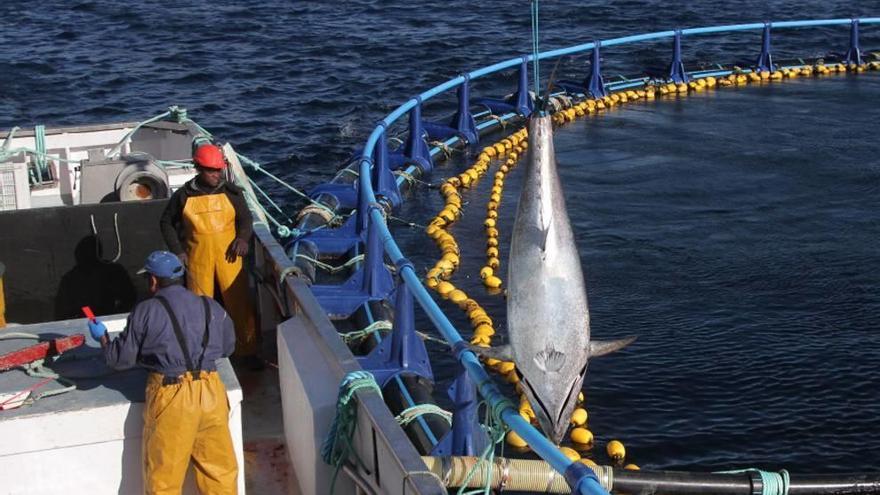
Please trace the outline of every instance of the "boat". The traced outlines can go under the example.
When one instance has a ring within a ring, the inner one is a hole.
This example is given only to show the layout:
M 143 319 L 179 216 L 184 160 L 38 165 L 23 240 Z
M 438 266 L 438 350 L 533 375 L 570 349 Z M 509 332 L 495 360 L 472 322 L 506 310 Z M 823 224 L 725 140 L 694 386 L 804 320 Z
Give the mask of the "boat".
M 443 265 L 425 280 L 397 245 L 388 221 L 413 188 L 421 187 L 448 155 L 468 148 L 484 165 L 517 149 L 511 136 L 535 108 L 528 84 L 529 64 L 536 60 L 592 52 L 593 64 L 584 81 L 558 81 L 546 97 L 557 126 L 613 106 L 650 98 L 679 97 L 717 87 L 781 82 L 788 78 L 880 70 L 880 63 L 858 49 L 858 24 L 880 24 L 880 17 L 759 23 L 668 31 L 601 41 L 509 59 L 452 79 L 411 98 L 380 122 L 356 157 L 331 180 L 308 192 L 308 203 L 290 225 L 274 217 L 271 204 L 248 175 L 262 170 L 227 143 L 222 146 L 229 164 L 227 180 L 243 186 L 255 218 L 250 259 L 250 283 L 261 330 L 277 356 L 279 416 L 290 475 L 285 489 L 298 493 L 440 494 L 463 485 L 534 492 L 604 493 L 611 490 L 644 493 L 684 486 L 715 493 L 754 493 L 771 484 L 801 487 L 801 493 L 878 493 L 880 475 L 798 477 L 755 470 L 727 474 L 650 472 L 575 462 L 539 433 L 499 387 L 427 290 L 450 300 L 455 289 L 445 290 L 451 271 Z M 21 130 L 1 134 L 2 230 L 16 233 L 0 246 L 0 261 L 4 262 L 5 317 L 11 338 L 0 337 L 0 356 L 16 355 L 37 341 L 46 351 L 0 374 L 0 432 L 3 441 L 1 484 L 20 493 L 54 493 L 60 485 L 72 493 L 138 493 L 142 490 L 139 452 L 144 373 L 136 371 L 110 375 L 102 366 L 93 340 L 76 338 L 86 329 L 82 306 L 90 306 L 113 333 L 123 329 L 127 313 L 144 292 L 131 281 L 147 253 L 164 247 L 157 222 L 170 194 L 193 176 L 190 159 L 193 143 L 217 139 L 177 107 L 144 121 L 91 126 Z M 764 41 L 757 63 L 747 70 L 731 65 L 685 68 L 680 51 L 681 37 L 763 29 Z M 770 58 L 770 29 L 847 25 L 856 34 L 848 52 L 837 59 L 775 62 Z M 673 58 L 668 72 L 606 82 L 601 75 L 600 47 L 659 39 L 673 39 Z M 415 304 L 420 305 L 460 366 L 450 399 L 436 400 L 446 390 L 434 390 L 430 359 L 412 321 Z M 246 396 L 235 369 L 225 359 L 219 366 L 231 403 L 230 423 L 240 467 L 239 492 L 272 493 L 246 483 L 254 464 L 244 459 Z M 470 81 L 508 70 L 518 71 L 518 86 L 506 97 L 470 99 Z M 457 92 L 457 110 L 441 122 L 423 120 L 421 103 L 454 88 Z M 527 459 L 495 458 L 493 447 L 510 428 L 533 449 Z M 487 167 L 474 165 L 446 184 L 456 191 L 482 178 Z M 405 115 L 409 122 L 400 148 L 390 149 L 391 136 Z M 438 216 L 433 232 L 443 230 L 457 219 Z M 453 251 L 454 241 L 438 233 L 434 240 Z M 488 404 L 488 419 L 480 419 L 479 396 Z M 439 408 L 439 402 L 452 403 L 452 412 Z M 109 467 L 91 475 L 93 465 Z

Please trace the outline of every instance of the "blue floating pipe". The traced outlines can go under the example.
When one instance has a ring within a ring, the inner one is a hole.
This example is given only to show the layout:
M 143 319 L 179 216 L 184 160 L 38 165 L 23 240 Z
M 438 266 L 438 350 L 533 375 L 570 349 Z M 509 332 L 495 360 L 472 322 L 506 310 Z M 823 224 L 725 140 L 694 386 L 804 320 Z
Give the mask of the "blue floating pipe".
M 770 50 L 771 38 L 771 31 L 772 23 L 766 22 L 763 27 L 762 40 L 762 50 L 756 62 L 756 66 L 757 72 L 765 71 L 770 72 L 774 71 L 775 67 L 772 61 L 771 48 Z
M 364 260 L 361 270 L 363 271 L 363 284 L 362 289 L 368 296 L 370 300 L 385 299 L 395 287 L 390 273 L 384 262 L 383 235 L 381 226 L 372 217 L 368 229 Z M 372 206 L 368 208 L 372 215 L 383 215 L 381 208 L 377 206 Z
M 592 53 L 592 59 L 590 76 L 585 86 L 590 94 L 593 98 L 601 98 L 607 96 L 601 72 L 600 59 L 600 50 L 601 42 L 596 40 Z
M 393 327 L 390 338 L 385 339 L 366 356 L 359 359 L 361 366 L 374 375 L 378 384 L 383 388 L 394 377 L 405 374 L 419 376 L 433 383 L 434 379 L 427 351 L 423 340 L 415 333 L 414 310 L 412 294 L 406 284 L 398 283 L 396 290 Z
M 361 186 L 362 182 L 358 180 L 357 185 L 357 204 L 355 212 L 355 218 L 354 233 L 361 237 L 367 232 L 370 220 L 369 216 L 370 204 L 370 196 L 365 189 Z M 372 164 L 372 160 L 369 160 L 372 169 L 377 168 Z
M 681 36 L 682 34 L 680 29 L 676 29 L 675 32 L 673 46 L 673 56 L 669 71 L 669 77 L 675 84 L 687 83 L 689 79 L 683 65 L 681 54 Z
M 383 197 L 391 203 L 392 208 L 397 208 L 402 202 L 398 185 L 391 170 L 387 142 L 385 138 L 385 131 L 377 142 L 373 157 L 373 167 L 371 174 L 374 189 L 378 195 Z
M 421 168 L 424 173 L 430 172 L 433 168 L 433 164 L 427 140 L 426 140 L 421 118 L 421 97 L 416 97 L 417 102 L 410 111 L 409 116 L 409 134 L 404 149 L 404 154 L 410 161 L 415 163 Z
M 457 88 L 458 104 L 458 110 L 451 120 L 450 126 L 454 128 L 467 142 L 469 146 L 473 147 L 477 145 L 479 140 L 475 119 L 470 111 L 469 81 L 470 77 L 464 74 L 464 82 Z
M 528 117 L 534 110 L 534 102 L 529 92 L 528 83 L 528 56 L 523 56 L 519 71 L 518 83 L 518 87 L 516 95 L 516 112 L 524 117 Z
M 848 65 L 853 64 L 862 65 L 862 60 L 859 42 L 859 19 L 853 19 L 852 21 L 850 35 L 850 45 L 843 62 Z
M 476 389 L 465 368 L 461 367 L 460 371 L 456 379 L 449 389 L 449 395 L 453 402 L 453 409 L 452 428 L 431 451 L 430 456 L 471 456 L 480 455 L 490 443 L 488 436 L 485 431 L 480 425 L 478 415 L 478 399 Z

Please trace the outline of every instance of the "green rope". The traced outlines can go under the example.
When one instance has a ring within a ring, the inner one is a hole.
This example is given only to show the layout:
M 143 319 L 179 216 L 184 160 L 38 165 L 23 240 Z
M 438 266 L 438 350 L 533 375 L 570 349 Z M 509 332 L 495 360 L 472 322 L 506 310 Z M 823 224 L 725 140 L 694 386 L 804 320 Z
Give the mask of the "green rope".
M 358 255 L 351 258 L 343 264 L 336 266 L 325 263 L 304 254 L 298 253 L 295 258 L 300 258 L 312 263 L 317 267 L 333 274 L 346 269 L 364 259 L 365 255 L 363 254 Z
M 3 142 L 0 146 L 0 154 L 7 153 L 11 147 L 11 143 L 15 133 L 20 129 L 17 125 L 8 132 L 6 137 Z
M 762 495 L 787 495 L 790 485 L 790 476 L 787 470 L 781 470 L 778 472 L 769 472 L 754 468 L 746 468 L 748 469 L 726 471 L 722 471 L 717 473 L 729 474 L 750 473 L 758 473 L 762 481 Z
M 355 453 L 352 443 L 352 439 L 357 423 L 357 407 L 352 400 L 356 391 L 363 389 L 368 389 L 374 391 L 381 397 L 381 390 L 371 373 L 364 371 L 355 371 L 347 374 L 340 383 L 335 417 L 329 432 L 322 445 L 321 455 L 324 462 L 334 467 L 333 478 L 331 482 L 330 493 L 334 493 L 336 480 L 340 469 L 348 460 L 351 454 Z
M 130 141 L 131 137 L 141 128 L 145 125 L 162 120 L 172 115 L 172 111 L 178 110 L 176 106 L 171 106 L 168 111 L 143 121 L 137 124 L 127 133 L 123 137 L 108 153 L 106 156 L 109 159 L 118 156 L 126 143 Z
M 27 396 L 21 405 L 23 406 L 30 405 L 42 398 L 58 395 L 75 390 L 77 388 L 74 382 L 61 376 L 52 370 L 44 366 L 45 360 L 40 359 L 20 366 L 28 376 L 36 378 L 46 378 L 54 380 L 64 386 L 62 388 L 46 391 L 38 394 L 32 393 Z M 0 340 L 13 340 L 20 339 L 40 341 L 41 337 L 39 335 L 20 332 L 8 332 L 0 335 Z M 57 361 L 57 357 L 49 358 L 52 362 Z
M 286 218 L 287 222 L 292 224 L 293 221 L 281 208 L 258 184 L 249 177 L 247 179 L 250 184 L 251 184 L 252 188 L 258 192 L 275 210 Z
M 411 222 L 405 219 L 391 215 L 387 215 L 388 219 L 404 224 L 412 228 L 416 228 L 425 229 L 425 226 L 414 222 Z
M 485 495 L 490 495 L 491 491 L 491 484 L 493 471 L 492 466 L 494 462 L 496 445 L 501 443 L 503 449 L 503 441 L 506 431 L 506 427 L 503 422 L 498 421 L 495 415 L 487 407 L 484 425 L 491 441 L 481 454 L 477 461 L 469 471 L 459 489 L 456 495 L 473 495 L 481 493 Z M 477 472 L 485 467 L 486 471 L 485 484 L 483 488 L 469 491 L 465 491 L 470 481 Z
M 363 329 L 341 334 L 339 335 L 346 344 L 350 344 L 354 342 L 358 342 L 362 340 L 376 332 L 384 330 L 391 330 L 393 327 L 391 322 L 387 320 L 378 320 Z
M 48 378 L 52 379 L 65 386 L 58 389 L 50 390 L 34 395 L 28 398 L 28 402 L 32 403 L 40 399 L 58 395 L 75 390 L 77 387 L 73 382 L 59 375 L 50 369 L 44 366 L 44 359 L 25 364 L 23 368 L 28 375 L 35 378 Z
M 531 5 L 531 15 L 532 37 L 533 59 L 534 83 L 534 90 L 536 99 L 540 97 L 540 70 L 538 56 L 539 58 L 539 24 L 538 22 L 539 6 L 538 0 L 532 0 Z
M 453 414 L 433 404 L 418 404 L 407 408 L 400 412 L 395 418 L 395 419 L 401 427 L 406 427 L 413 421 L 424 415 L 433 414 L 442 417 L 451 427 Z
M 355 176 L 355 177 L 359 177 L 359 172 L 353 168 L 349 167 L 347 167 L 340 170 L 340 173 L 349 173 Z
M 51 178 L 48 169 L 48 161 L 46 155 L 46 150 L 45 125 L 35 125 L 34 130 L 35 149 L 38 154 L 34 156 L 37 178 L 37 182 L 42 185 L 43 181 L 43 174 L 46 173 L 46 177 L 47 179 Z
M 238 156 L 241 162 L 247 164 L 254 170 L 260 172 L 299 196 L 313 204 L 325 210 L 335 217 L 337 216 L 334 210 L 319 202 L 315 201 L 306 194 L 263 168 L 260 164 L 250 159 L 243 155 L 237 153 Z

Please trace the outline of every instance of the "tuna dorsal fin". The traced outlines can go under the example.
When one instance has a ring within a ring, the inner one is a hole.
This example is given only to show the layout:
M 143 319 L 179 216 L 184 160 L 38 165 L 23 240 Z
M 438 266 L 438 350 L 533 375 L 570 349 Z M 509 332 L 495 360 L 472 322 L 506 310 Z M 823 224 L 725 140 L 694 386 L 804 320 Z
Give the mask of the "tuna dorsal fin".
M 469 345 L 470 350 L 479 356 L 487 358 L 497 359 L 503 361 L 513 361 L 511 345 L 503 345 L 495 347 L 486 348 L 473 345 Z
M 632 336 L 627 338 L 610 341 L 590 341 L 590 357 L 602 356 L 619 350 L 636 340 L 637 336 Z

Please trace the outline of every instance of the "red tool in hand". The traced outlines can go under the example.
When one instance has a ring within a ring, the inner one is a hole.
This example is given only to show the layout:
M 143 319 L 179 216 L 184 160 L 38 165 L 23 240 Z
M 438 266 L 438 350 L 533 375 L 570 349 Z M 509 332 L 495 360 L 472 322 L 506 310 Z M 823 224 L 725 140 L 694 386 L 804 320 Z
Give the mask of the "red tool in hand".
M 81 309 L 83 313 L 90 321 L 94 323 L 97 321 L 95 315 L 89 306 L 83 306 Z

